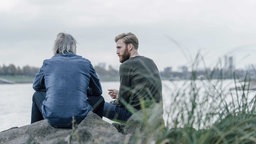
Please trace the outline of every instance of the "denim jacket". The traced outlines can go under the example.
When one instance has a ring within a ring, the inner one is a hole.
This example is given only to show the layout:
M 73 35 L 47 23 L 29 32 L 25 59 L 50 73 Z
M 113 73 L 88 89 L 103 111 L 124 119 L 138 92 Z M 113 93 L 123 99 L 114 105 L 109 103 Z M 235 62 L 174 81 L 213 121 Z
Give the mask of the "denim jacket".
M 87 101 L 87 90 L 90 89 L 90 95 L 96 96 L 100 96 L 102 93 L 101 85 L 98 77 L 90 61 L 80 56 L 73 54 L 69 54 L 61 55 L 63 54 L 58 54 L 49 59 L 44 60 L 43 65 L 40 69 L 39 73 L 36 74 L 33 85 L 33 89 L 37 91 L 46 91 L 46 97 L 43 102 L 42 109 L 43 118 L 48 119 L 48 122 L 52 125 L 58 127 L 64 127 L 70 125 L 73 120 L 81 121 L 88 113 L 92 108 Z

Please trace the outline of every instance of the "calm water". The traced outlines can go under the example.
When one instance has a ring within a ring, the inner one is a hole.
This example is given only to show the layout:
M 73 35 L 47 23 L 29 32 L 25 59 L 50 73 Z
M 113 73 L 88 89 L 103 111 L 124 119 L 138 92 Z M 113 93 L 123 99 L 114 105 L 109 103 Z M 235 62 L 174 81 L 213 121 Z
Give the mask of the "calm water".
M 30 124 L 31 110 L 32 96 L 34 91 L 32 88 L 32 84 L 15 84 L 13 85 L 0 85 L 0 91 L 1 91 L 0 95 L 1 99 L 0 104 L 0 131 L 8 129 L 12 127 L 14 127 L 18 126 L 18 127 Z M 173 82 L 167 81 L 163 81 L 163 94 L 164 108 L 165 110 L 170 108 L 170 105 L 172 101 L 172 93 L 177 90 L 177 88 L 181 87 L 184 85 L 184 81 Z M 107 92 L 107 89 L 112 88 L 118 88 L 120 83 L 116 82 L 104 82 L 102 84 L 103 94 L 105 101 L 109 101 L 112 99 L 108 96 Z M 233 85 L 229 81 L 226 82 L 227 87 L 232 87 Z M 165 115 L 164 120 L 168 119 Z
M 16 127 L 17 126 L 19 127 L 25 125 L 30 124 L 31 111 L 32 97 L 34 91 L 32 88 L 32 84 L 15 84 L 11 85 L 0 85 L 0 91 L 1 91 L 0 95 L 1 99 L 0 104 L 0 131 L 8 129 L 12 127 Z M 103 91 L 103 95 L 105 99 L 105 101 L 110 101 L 111 99 L 107 94 L 107 89 L 112 88 L 118 88 L 120 83 L 116 82 L 103 82 L 102 85 Z

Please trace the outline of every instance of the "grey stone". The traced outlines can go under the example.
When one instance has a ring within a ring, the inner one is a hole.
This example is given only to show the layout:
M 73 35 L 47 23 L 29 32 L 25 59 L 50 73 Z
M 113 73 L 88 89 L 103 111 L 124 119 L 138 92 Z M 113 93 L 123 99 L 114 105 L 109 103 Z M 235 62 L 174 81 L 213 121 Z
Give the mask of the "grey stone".
M 67 129 L 53 128 L 48 124 L 47 120 L 43 120 L 32 124 L 17 128 L 13 128 L 0 132 L 0 144 L 78 144 L 82 143 L 95 144 L 114 144 L 145 143 L 153 143 L 158 136 L 157 134 L 160 132 L 162 127 L 164 127 L 164 123 L 162 117 L 162 105 L 157 103 L 154 107 L 148 108 L 137 112 L 131 116 L 128 121 L 125 125 L 121 124 L 120 127 L 118 125 L 112 124 L 103 120 L 97 115 L 91 112 L 88 115 L 80 124 L 75 126 L 71 129 Z
M 101 144 L 102 143 L 111 143 L 113 144 L 122 142 L 125 138 L 125 136 L 117 131 L 114 126 L 109 123 L 104 121 L 94 113 L 90 112 L 86 118 L 75 128 L 71 129 L 60 129 L 51 127 L 48 123 L 46 119 L 32 124 L 17 128 L 13 128 L 5 131 L 0 132 L 0 143 L 3 144 L 41 144 L 53 144 L 86 143 L 93 143 L 93 144 L 97 143 Z

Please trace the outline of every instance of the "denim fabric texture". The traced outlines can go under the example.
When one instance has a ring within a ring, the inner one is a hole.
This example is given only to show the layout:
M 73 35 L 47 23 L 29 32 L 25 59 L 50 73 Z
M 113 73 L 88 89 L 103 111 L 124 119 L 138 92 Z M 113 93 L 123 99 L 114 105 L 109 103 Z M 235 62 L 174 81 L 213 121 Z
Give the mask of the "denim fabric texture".
M 91 96 L 101 96 L 102 92 L 101 85 L 98 77 L 90 61 L 89 60 L 75 54 L 57 54 L 49 59 L 44 60 L 43 64 L 36 76 L 34 80 L 33 87 L 34 90 L 40 92 L 46 92 L 45 100 L 44 98 L 41 109 L 42 114 L 43 118 L 47 119 L 50 124 L 54 126 L 55 125 L 59 127 L 64 127 L 69 125 L 73 118 L 77 119 L 77 121 L 81 121 L 92 109 L 92 107 L 87 100 L 89 99 L 87 93 L 89 88 Z

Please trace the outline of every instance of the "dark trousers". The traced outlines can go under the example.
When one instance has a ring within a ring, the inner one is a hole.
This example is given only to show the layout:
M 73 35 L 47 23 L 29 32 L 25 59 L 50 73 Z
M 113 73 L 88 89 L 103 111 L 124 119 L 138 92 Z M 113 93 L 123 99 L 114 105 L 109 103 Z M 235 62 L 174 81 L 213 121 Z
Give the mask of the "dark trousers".
M 118 105 L 114 103 L 111 103 L 105 102 L 104 106 L 103 115 L 105 117 L 112 120 L 116 120 L 122 122 L 124 122 L 128 120 L 132 114 L 132 113 L 125 108 Z
M 33 94 L 32 103 L 31 119 L 31 123 L 33 123 L 44 119 L 42 115 L 42 109 L 41 111 L 42 104 L 46 96 L 46 93 L 44 92 L 36 92 Z M 93 108 L 93 112 L 95 113 L 102 118 L 103 114 L 104 102 L 105 104 L 104 98 L 101 96 L 88 96 L 88 100 L 87 100 L 89 103 Z

